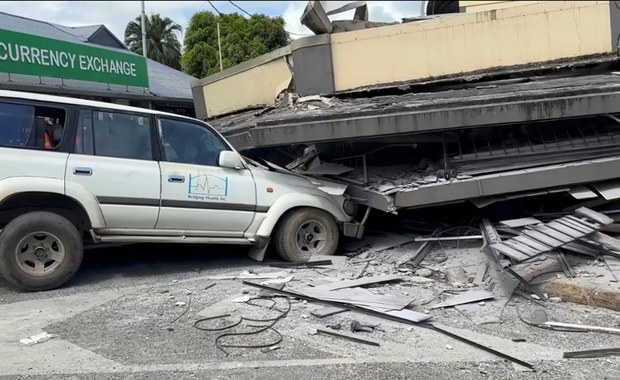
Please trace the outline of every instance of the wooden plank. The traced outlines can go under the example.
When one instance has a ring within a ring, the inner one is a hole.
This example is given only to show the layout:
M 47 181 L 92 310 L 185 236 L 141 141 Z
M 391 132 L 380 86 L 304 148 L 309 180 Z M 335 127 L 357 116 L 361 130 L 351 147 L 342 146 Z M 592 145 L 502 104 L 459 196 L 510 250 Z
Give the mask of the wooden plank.
M 523 218 L 515 219 L 500 221 L 500 224 L 513 228 L 523 227 L 529 225 L 542 223 L 540 220 L 530 217 L 526 218 Z
M 521 261 L 529 259 L 530 257 L 508 246 L 503 243 L 499 243 L 489 246 L 492 248 L 500 252 L 505 255 L 518 261 Z
M 563 225 L 554 221 L 551 222 L 545 225 L 554 230 L 558 231 L 575 239 L 577 239 L 586 235 L 582 232 L 569 227 Z
M 601 225 L 597 223 L 592 223 L 586 220 L 578 218 L 572 215 L 568 215 L 564 217 L 574 222 L 585 226 L 594 230 L 597 230 L 601 228 Z
M 563 245 L 563 242 L 546 235 L 534 230 L 527 230 L 522 232 L 522 234 L 540 242 L 544 244 L 553 248 Z
M 536 231 L 552 237 L 556 239 L 556 240 L 560 240 L 563 244 L 576 240 L 570 236 L 567 235 L 549 228 L 545 226 L 541 226 L 536 228 Z
M 347 280 L 319 286 L 313 288 L 319 290 L 336 290 L 340 289 L 357 287 L 372 284 L 385 282 L 396 281 L 401 281 L 402 277 L 398 275 L 387 275 L 383 276 L 365 277 L 364 278 L 353 280 Z
M 584 207 L 581 207 L 574 211 L 578 215 L 580 215 L 588 218 L 601 224 L 606 225 L 610 224 L 614 222 L 614 220 L 606 215 L 589 209 Z
M 476 284 L 480 284 L 484 283 L 484 279 L 488 270 L 488 264 L 484 262 L 478 265 L 476 269 L 476 273 L 474 277 L 474 281 L 472 281 Z
M 557 254 L 562 267 L 565 274 L 568 278 L 575 278 L 576 274 L 571 264 L 568 260 L 565 255 L 561 250 Z
M 517 241 L 515 241 L 511 239 L 508 240 L 502 242 L 504 243 L 504 244 L 524 254 L 529 257 L 536 255 L 540 253 L 540 251 L 536 250 L 525 245 Z
M 567 218 L 561 218 L 556 220 L 554 220 L 558 223 L 574 229 L 584 233 L 585 234 L 591 233 L 595 231 L 596 230 L 581 224 Z
M 538 241 L 528 237 L 526 236 L 520 235 L 512 238 L 512 240 L 514 240 L 533 248 L 539 251 L 547 251 L 553 249 L 553 248 Z

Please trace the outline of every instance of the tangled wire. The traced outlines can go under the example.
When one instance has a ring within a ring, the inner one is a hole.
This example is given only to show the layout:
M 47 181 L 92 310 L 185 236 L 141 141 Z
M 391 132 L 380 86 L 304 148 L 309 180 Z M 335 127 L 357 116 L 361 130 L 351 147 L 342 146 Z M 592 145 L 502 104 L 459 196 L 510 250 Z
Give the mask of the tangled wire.
M 245 304 L 279 312 L 280 314 L 274 318 L 258 319 L 241 316 L 238 321 L 234 322 L 223 327 L 203 327 L 204 322 L 217 320 L 230 317 L 230 314 L 228 314 L 200 319 L 194 323 L 194 327 L 199 330 L 210 332 L 226 331 L 240 325 L 245 321 L 249 322 L 260 323 L 258 324 L 247 324 L 247 327 L 255 328 L 255 330 L 242 332 L 229 332 L 219 335 L 215 341 L 216 347 L 229 356 L 229 353 L 223 348 L 264 348 L 271 347 L 280 343 L 283 338 L 282 334 L 273 327 L 276 323 L 287 316 L 291 309 L 291 303 L 289 297 L 276 295 L 272 296 L 261 296 L 253 298 L 247 301 Z M 237 336 L 247 336 L 260 334 L 267 331 L 271 331 L 277 335 L 275 341 L 262 344 L 243 344 L 221 343 L 222 338 Z M 278 298 L 286 300 L 286 309 L 282 310 L 275 307 L 277 303 Z M 257 300 L 268 300 L 273 303 L 269 307 L 253 302 Z M 261 323 L 267 323 L 265 326 Z

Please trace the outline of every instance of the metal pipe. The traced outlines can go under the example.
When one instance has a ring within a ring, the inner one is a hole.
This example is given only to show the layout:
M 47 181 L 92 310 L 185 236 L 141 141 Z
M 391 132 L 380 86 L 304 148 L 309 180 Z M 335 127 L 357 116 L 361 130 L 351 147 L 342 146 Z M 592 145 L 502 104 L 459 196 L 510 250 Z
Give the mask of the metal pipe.
M 142 42 L 143 57 L 147 58 L 147 51 L 146 36 L 145 15 L 145 2 L 141 0 L 141 22 Z

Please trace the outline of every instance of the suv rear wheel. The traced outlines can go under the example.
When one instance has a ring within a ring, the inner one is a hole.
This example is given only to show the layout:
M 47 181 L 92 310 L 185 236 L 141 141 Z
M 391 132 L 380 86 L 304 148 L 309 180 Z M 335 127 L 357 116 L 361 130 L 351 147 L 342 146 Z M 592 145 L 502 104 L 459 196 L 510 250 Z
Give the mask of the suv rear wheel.
M 0 233 L 0 273 L 11 285 L 20 289 L 31 291 L 49 290 L 62 286 L 76 273 L 80 266 L 83 258 L 83 247 L 81 235 L 74 225 L 67 219 L 57 214 L 49 212 L 31 212 L 20 216 L 11 221 Z
M 279 255 L 285 260 L 295 262 L 301 262 L 309 260 L 312 255 L 331 255 L 335 254 L 338 246 L 339 234 L 337 222 L 331 215 L 324 211 L 317 209 L 307 208 L 303 208 L 292 211 L 283 218 L 279 224 L 275 237 L 274 245 Z

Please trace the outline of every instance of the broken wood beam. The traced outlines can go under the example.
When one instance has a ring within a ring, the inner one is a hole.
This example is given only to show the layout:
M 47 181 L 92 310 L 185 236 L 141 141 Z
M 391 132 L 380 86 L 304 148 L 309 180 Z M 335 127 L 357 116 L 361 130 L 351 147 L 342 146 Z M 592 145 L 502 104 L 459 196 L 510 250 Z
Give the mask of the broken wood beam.
M 585 207 L 581 207 L 575 210 L 575 214 L 585 217 L 594 221 L 601 224 L 606 225 L 613 223 L 614 219 L 611 218 L 606 215 L 589 209 Z
M 575 278 L 576 274 L 571 264 L 568 260 L 563 252 L 557 252 L 558 259 L 562 267 L 563 271 L 567 278 Z

